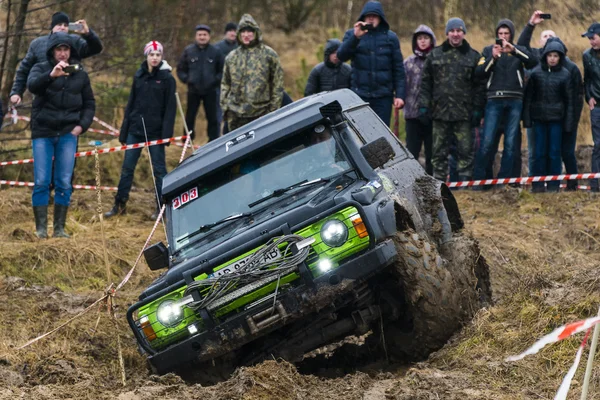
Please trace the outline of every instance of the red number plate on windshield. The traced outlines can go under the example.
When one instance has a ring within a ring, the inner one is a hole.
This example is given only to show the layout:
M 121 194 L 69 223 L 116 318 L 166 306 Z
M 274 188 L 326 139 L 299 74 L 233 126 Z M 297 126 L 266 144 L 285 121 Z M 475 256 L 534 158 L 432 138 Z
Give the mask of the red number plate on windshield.
M 192 188 L 192 189 L 186 192 L 185 192 L 173 199 L 172 204 L 173 209 L 177 209 L 193 200 L 197 199 L 198 197 L 198 189 L 196 188 Z

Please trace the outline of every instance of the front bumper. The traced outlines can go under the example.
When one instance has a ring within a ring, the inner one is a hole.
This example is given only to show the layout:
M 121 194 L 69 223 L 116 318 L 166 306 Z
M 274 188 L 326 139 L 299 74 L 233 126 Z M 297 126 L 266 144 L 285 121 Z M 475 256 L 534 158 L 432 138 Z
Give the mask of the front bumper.
M 313 280 L 314 285 L 302 285 L 278 296 L 277 301 L 277 313 L 269 312 L 270 319 L 259 322 L 267 324 L 265 328 L 257 327 L 256 318 L 271 310 L 273 302 L 265 302 L 238 314 L 232 318 L 207 330 L 189 337 L 148 357 L 153 370 L 160 374 L 166 373 L 185 363 L 196 360 L 203 361 L 213 359 L 239 348 L 245 344 L 280 328 L 307 315 L 317 312 L 323 307 L 328 306 L 348 292 L 358 283 L 390 265 L 396 258 L 397 254 L 393 241 L 389 239 L 380 243 L 373 248 L 339 266 L 338 268 Z

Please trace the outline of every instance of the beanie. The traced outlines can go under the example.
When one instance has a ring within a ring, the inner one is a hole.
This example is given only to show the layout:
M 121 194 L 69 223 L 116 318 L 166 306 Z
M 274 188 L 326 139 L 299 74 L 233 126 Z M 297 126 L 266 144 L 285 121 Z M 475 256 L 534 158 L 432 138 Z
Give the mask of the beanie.
M 162 54 L 163 52 L 163 45 L 160 43 L 156 41 L 150 41 L 145 45 L 144 50 L 144 55 L 148 55 L 151 51 L 157 51 Z
M 229 31 L 237 31 L 237 24 L 234 23 L 234 22 L 230 22 L 226 24 L 225 29 L 225 33 L 227 33 Z
M 445 34 L 447 35 L 450 30 L 460 28 L 458 29 L 462 29 L 464 33 L 468 33 L 464 22 L 461 18 L 454 17 L 454 18 L 449 19 L 446 25 Z
M 52 15 L 50 30 L 51 29 L 52 29 L 57 25 L 63 23 L 69 24 L 69 18 L 67 14 L 63 12 L 57 12 Z
M 200 24 L 195 27 L 196 32 L 197 31 L 202 30 L 206 31 L 210 34 L 211 33 L 211 29 L 208 25 L 202 24 Z

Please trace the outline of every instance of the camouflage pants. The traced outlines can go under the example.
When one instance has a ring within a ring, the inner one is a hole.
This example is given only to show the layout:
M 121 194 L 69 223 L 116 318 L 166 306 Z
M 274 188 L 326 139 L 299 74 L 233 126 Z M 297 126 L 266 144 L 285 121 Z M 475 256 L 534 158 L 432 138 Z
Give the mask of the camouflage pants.
M 261 117 L 259 116 L 249 117 L 245 117 L 237 115 L 232 112 L 228 111 L 226 114 L 226 119 L 228 126 L 228 133 L 249 123 Z
M 455 121 L 449 122 L 445 121 L 433 120 L 433 139 L 432 160 L 434 177 L 439 180 L 446 181 L 448 173 L 448 159 L 450 147 L 454 141 L 456 144 L 456 155 L 458 159 L 458 174 L 460 179 L 472 178 L 474 158 L 474 142 L 471 128 L 470 121 Z

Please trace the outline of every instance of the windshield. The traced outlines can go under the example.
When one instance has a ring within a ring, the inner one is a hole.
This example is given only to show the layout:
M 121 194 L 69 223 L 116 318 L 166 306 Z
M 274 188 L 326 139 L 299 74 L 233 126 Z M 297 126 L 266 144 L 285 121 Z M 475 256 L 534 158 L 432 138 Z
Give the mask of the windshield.
M 231 165 L 203 177 L 197 186 L 181 194 L 171 201 L 171 227 L 174 240 L 173 246 L 175 251 L 216 231 L 227 232 L 223 227 L 234 222 L 226 221 L 211 229 L 198 230 L 203 226 L 210 225 L 236 214 L 253 213 L 298 193 L 306 201 L 310 200 L 310 195 L 321 189 L 324 183 L 298 187 L 287 191 L 280 196 L 272 196 L 272 193 L 304 181 L 308 182 L 337 175 L 351 168 L 351 164 L 332 135 L 330 127 L 319 124 L 281 141 L 271 144 Z M 249 207 L 261 199 L 267 200 L 258 205 Z

